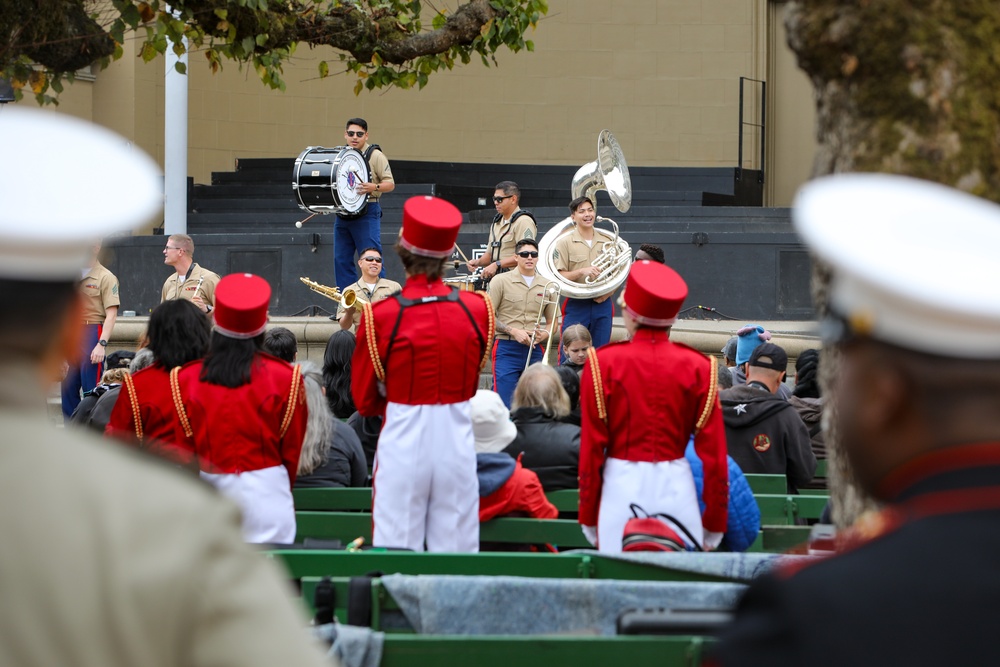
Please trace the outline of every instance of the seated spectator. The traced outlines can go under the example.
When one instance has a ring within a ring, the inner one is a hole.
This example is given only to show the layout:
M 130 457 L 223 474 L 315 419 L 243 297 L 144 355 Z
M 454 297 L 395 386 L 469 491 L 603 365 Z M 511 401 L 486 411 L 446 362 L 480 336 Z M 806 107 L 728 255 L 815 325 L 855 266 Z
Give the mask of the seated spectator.
M 820 354 L 819 350 L 811 349 L 802 352 L 796 362 L 796 370 L 795 387 L 789 402 L 798 413 L 809 431 L 812 449 L 817 459 L 826 459 L 825 439 L 821 424 L 824 404 L 820 392 L 818 381 L 818 367 Z
M 535 473 L 522 467 L 521 461 L 501 451 L 515 438 L 516 430 L 509 417 L 509 413 L 498 393 L 479 389 L 471 400 L 471 408 L 480 491 L 479 517 L 481 522 L 500 516 L 513 515 L 547 519 L 558 517 L 558 510 L 549 502 Z
M 786 353 L 777 345 L 766 342 L 755 349 L 747 364 L 748 384 L 721 391 L 719 395 L 726 431 L 728 451 L 744 473 L 786 474 L 789 492 L 797 494 L 797 489 L 811 481 L 816 467 L 816 460 L 810 447 L 810 438 L 804 423 L 789 403 L 776 395 L 777 388 L 783 381 L 788 361 Z
M 360 441 L 352 428 L 333 416 L 325 398 L 321 372 L 317 365 L 308 361 L 300 363 L 307 398 L 308 421 L 299 460 L 298 472 L 294 488 L 344 487 L 361 487 L 367 485 L 368 471 Z
M 170 386 L 169 376 L 172 369 L 204 356 L 208 349 L 211 330 L 211 322 L 194 303 L 179 299 L 164 302 L 155 308 L 150 317 L 146 336 L 147 345 L 153 356 L 153 364 L 131 375 L 124 389 L 125 395 L 115 403 L 105 433 L 183 465 L 193 463 L 193 451 L 188 447 L 176 444 L 174 426 L 176 410 Z
M 726 530 L 719 548 L 724 551 L 739 552 L 746 551 L 755 541 L 760 531 L 760 510 L 749 483 L 733 458 L 728 455 L 729 491 L 729 498 Z M 690 466 L 695 483 L 700 506 L 704 512 L 704 502 L 702 498 L 703 482 L 703 464 L 694 449 L 692 437 L 685 451 L 685 456 Z
M 374 465 L 374 457 L 383 423 L 382 416 L 362 417 L 359 412 L 355 411 L 351 415 L 346 421 L 347 425 L 351 427 L 359 439 L 364 453 L 368 470 L 371 471 Z
M 592 338 L 588 329 L 582 324 L 574 324 L 567 327 L 562 331 L 560 343 L 566 360 L 562 364 L 580 373 L 587 358 L 588 351 L 592 345 Z
M 540 363 L 529 367 L 520 378 L 513 396 L 511 418 L 516 428 L 516 437 L 503 451 L 514 457 L 519 457 L 526 468 L 536 473 L 546 491 L 578 488 L 580 437 L 581 427 L 559 421 L 569 415 L 569 399 L 555 370 Z
M 722 363 L 718 363 L 718 374 L 717 383 L 719 391 L 733 387 L 733 376 L 730 368 Z
M 724 365 L 728 368 L 732 368 L 736 366 L 736 359 L 739 336 L 732 336 L 721 350 L 723 357 Z
M 128 368 L 114 367 L 104 372 L 99 383 L 91 390 L 84 393 L 81 401 L 70 417 L 69 423 L 90 428 L 103 434 L 105 424 L 95 424 L 92 420 L 92 414 L 100 398 L 113 389 L 120 387 L 124 375 L 128 374 Z
M 665 256 L 663 250 L 658 246 L 651 244 L 641 244 L 639 250 L 635 253 L 634 261 L 641 261 L 645 260 L 657 262 L 661 264 L 665 264 Z
M 89 425 L 100 432 L 104 433 L 110 420 L 111 414 L 118 400 L 122 385 L 118 384 L 107 391 L 96 402 L 90 416 Z M 127 367 L 128 375 L 132 375 L 153 363 L 153 353 L 147 348 L 143 348 L 136 352 L 122 353 L 121 361 L 129 360 Z
M 560 420 L 577 426 L 581 426 L 581 417 L 579 401 L 580 387 L 580 374 L 566 365 L 554 367 L 559 377 L 563 387 L 567 394 L 570 402 L 570 413 L 565 417 Z
M 136 353 L 131 351 L 123 350 L 118 350 L 107 355 L 105 362 L 105 369 L 108 370 L 118 368 L 129 369 L 132 360 L 133 360 Z
M 265 332 L 263 343 L 263 347 L 264 351 L 291 364 L 296 362 L 297 357 L 297 340 L 295 336 L 289 329 L 282 327 L 273 327 Z
M 734 387 L 747 384 L 747 374 L 746 365 L 753 351 L 760 345 L 771 340 L 772 334 L 759 325 L 748 324 L 737 331 L 737 341 L 735 366 L 732 370 Z M 776 392 L 782 399 L 787 400 L 791 395 L 791 389 L 784 382 L 780 383 Z
M 351 391 L 352 358 L 356 342 L 354 334 L 346 330 L 339 330 L 329 338 L 325 351 L 322 371 L 323 375 L 323 383 L 326 393 L 326 399 L 334 416 L 339 419 L 347 419 L 356 411 Z

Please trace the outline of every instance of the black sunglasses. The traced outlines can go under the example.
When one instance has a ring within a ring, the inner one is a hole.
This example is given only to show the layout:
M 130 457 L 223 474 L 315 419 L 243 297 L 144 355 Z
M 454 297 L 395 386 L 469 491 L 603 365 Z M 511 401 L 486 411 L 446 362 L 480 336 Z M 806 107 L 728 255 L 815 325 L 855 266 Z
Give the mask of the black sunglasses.
M 540 254 L 536 251 L 523 251 L 515 253 L 520 257 L 525 258 L 537 258 Z
M 370 256 L 369 256 L 361 258 L 365 261 L 377 263 L 382 263 L 382 258 L 378 257 Z
M 506 199 L 513 197 L 513 195 L 509 195 L 505 196 L 494 196 L 493 198 L 493 202 L 495 203 L 499 203 L 505 200 Z
M 361 137 L 365 135 L 367 131 L 348 131 L 350 130 L 346 131 L 346 135 L 349 137 Z

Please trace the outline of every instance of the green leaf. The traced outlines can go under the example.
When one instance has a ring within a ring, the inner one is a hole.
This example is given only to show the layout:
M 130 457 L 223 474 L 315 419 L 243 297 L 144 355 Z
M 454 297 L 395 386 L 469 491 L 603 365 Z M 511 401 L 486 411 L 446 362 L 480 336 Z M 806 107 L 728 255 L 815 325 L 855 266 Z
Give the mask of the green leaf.
M 432 28 L 436 30 L 442 28 L 446 24 L 447 18 L 445 14 L 438 12 L 440 13 L 436 14 L 432 20 Z
M 144 42 L 141 49 L 140 55 L 144 62 L 149 62 L 153 60 L 157 55 L 157 51 L 153 44 L 149 42 Z
M 380 55 L 376 52 L 372 54 L 371 63 L 377 67 L 381 67 L 383 61 Z
M 228 17 L 228 10 L 224 8 L 216 8 L 213 13 L 220 19 L 225 21 Z
M 359 96 L 363 88 L 364 83 L 360 78 L 356 83 L 354 87 L 354 92 L 355 96 Z
M 186 74 L 186 65 L 182 62 L 179 61 L 175 63 L 174 68 L 178 73 L 183 75 Z
M 534 42 L 530 40 L 526 40 L 524 44 L 525 44 L 525 48 L 530 52 L 534 52 Z
M 256 45 L 262 47 L 268 42 L 269 36 L 267 33 L 257 34 L 255 41 Z
M 140 13 L 137 7 L 130 3 L 122 10 L 121 16 L 123 21 L 133 29 L 137 27 L 141 19 Z
M 318 66 L 320 78 L 327 78 L 329 75 L 329 64 L 325 61 L 320 61 Z

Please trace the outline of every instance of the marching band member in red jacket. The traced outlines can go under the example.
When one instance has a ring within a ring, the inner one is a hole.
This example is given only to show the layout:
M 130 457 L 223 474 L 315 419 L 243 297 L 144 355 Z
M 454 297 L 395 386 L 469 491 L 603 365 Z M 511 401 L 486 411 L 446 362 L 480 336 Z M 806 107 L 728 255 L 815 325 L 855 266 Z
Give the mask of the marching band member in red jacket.
M 288 544 L 295 541 L 296 526 L 291 489 L 294 483 L 307 421 L 306 399 L 300 369 L 261 351 L 271 290 L 264 278 L 249 274 L 231 274 L 220 281 L 216 289 L 215 323 L 207 357 L 171 371 L 171 385 L 178 417 L 178 438 L 194 447 L 202 476 L 243 509 L 243 532 L 247 542 Z
M 493 308 L 485 295 L 448 288 L 441 280 L 444 262 L 452 254 L 462 217 L 454 205 L 434 197 L 424 196 L 409 199 L 404 206 L 402 234 L 396 247 L 408 276 L 401 293 L 373 305 L 364 303 L 352 365 L 352 391 L 357 409 L 362 416 L 386 415 L 376 452 L 373 488 L 373 545 L 433 551 L 476 552 L 479 544 L 478 482 L 470 404 L 493 337 Z
M 629 505 L 635 503 L 649 514 L 666 513 L 678 519 L 707 549 L 718 546 L 726 526 L 728 495 L 727 453 L 724 426 L 718 406 L 716 364 L 700 352 L 669 340 L 669 334 L 687 294 L 687 285 L 673 269 L 657 262 L 639 261 L 632 266 L 623 297 L 623 320 L 632 340 L 590 350 L 581 377 L 580 523 L 587 538 L 603 552 L 621 552 L 624 525 L 633 515 Z M 705 512 L 701 513 L 691 470 L 685 458 L 685 447 L 694 433 L 696 452 L 703 464 Z

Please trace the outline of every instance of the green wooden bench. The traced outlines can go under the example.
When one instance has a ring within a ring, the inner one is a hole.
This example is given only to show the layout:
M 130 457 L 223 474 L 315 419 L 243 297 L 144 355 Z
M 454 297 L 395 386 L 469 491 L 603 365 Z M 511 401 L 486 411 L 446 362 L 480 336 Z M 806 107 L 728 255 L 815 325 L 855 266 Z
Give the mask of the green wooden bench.
M 539 544 L 550 543 L 563 548 L 589 548 L 590 544 L 586 541 L 577 522 L 572 520 L 545 520 L 522 518 L 500 517 L 480 525 L 480 541 L 522 544 Z M 362 536 L 369 545 L 372 535 L 372 518 L 370 513 L 363 512 L 309 511 L 300 511 L 296 513 L 297 529 L 297 541 L 307 538 L 328 539 L 338 539 L 346 544 Z
M 781 525 L 795 525 L 797 519 L 819 519 L 828 501 L 828 496 L 805 495 L 767 494 L 756 494 L 755 498 L 760 509 L 762 526 Z
M 372 488 L 319 488 L 293 489 L 293 496 L 295 508 L 299 511 L 370 511 L 372 502 Z M 547 497 L 560 512 L 576 512 L 578 508 L 578 489 L 568 489 L 546 493 Z
M 551 667 L 555 665 L 608 665 L 621 662 L 626 655 L 628 662 L 639 664 L 688 665 L 695 667 L 701 664 L 703 654 L 711 640 L 702 637 L 630 636 L 605 637 L 589 636 L 464 636 L 386 635 L 380 667 L 422 667 L 429 664 L 438 667 L 467 667 L 471 664 L 481 667 Z
M 785 475 L 775 474 L 765 474 L 755 473 L 744 475 L 751 489 L 754 494 L 782 494 L 787 493 L 787 480 Z

